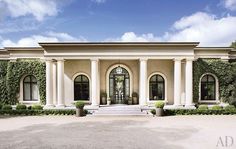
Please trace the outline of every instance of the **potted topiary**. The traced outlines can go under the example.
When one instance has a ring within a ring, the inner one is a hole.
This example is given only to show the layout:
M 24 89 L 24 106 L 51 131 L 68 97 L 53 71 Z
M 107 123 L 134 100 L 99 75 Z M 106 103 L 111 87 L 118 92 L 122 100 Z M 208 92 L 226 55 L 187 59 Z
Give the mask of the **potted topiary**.
M 101 101 L 103 105 L 105 105 L 107 101 L 107 94 L 105 93 L 101 93 Z
M 132 97 L 129 97 L 128 100 L 128 105 L 132 105 Z
M 111 105 L 111 99 L 109 98 L 107 98 L 107 105 Z
M 164 110 L 163 110 L 165 103 L 162 101 L 157 101 L 155 104 L 156 112 L 156 116 L 163 116 L 164 114 Z
M 81 101 L 77 101 L 75 104 L 76 108 L 76 117 L 81 117 L 85 114 L 83 114 L 83 109 L 85 105 L 85 103 Z
M 132 95 L 132 100 L 133 104 L 138 104 L 138 94 L 135 92 L 133 92 Z

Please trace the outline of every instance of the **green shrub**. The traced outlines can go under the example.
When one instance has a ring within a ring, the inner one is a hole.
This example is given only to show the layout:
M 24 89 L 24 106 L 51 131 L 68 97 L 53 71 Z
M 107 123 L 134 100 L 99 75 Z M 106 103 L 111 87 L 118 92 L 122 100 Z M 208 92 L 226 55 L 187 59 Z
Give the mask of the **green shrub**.
M 0 110 L 1 110 L 3 105 L 0 103 Z
M 198 110 L 208 110 L 208 106 L 206 105 L 199 105 L 198 108 Z
M 2 110 L 12 110 L 12 106 L 10 105 L 3 105 Z
M 156 115 L 156 110 L 154 109 L 152 109 L 150 110 L 151 114 Z
M 213 110 L 222 110 L 222 107 L 218 105 L 215 105 L 210 108 Z
M 43 106 L 42 106 L 39 104 L 35 104 L 33 105 L 32 106 L 32 110 L 43 110 Z
M 76 108 L 82 109 L 85 105 L 85 103 L 81 101 L 77 101 L 75 104 Z
M 165 103 L 162 101 L 158 101 L 155 103 L 155 107 L 158 108 L 164 108 Z
M 26 110 L 27 108 L 27 106 L 23 104 L 17 104 L 16 109 L 17 110 Z
M 28 106 L 27 109 L 27 110 L 31 110 L 32 108 L 32 106 Z
M 226 110 L 236 110 L 236 108 L 232 105 L 228 105 L 223 108 Z

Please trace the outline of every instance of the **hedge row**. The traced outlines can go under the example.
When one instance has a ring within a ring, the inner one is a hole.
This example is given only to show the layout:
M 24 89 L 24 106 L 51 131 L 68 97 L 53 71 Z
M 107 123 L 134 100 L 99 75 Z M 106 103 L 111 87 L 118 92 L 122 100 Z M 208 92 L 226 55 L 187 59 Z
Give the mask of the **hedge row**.
M 75 109 L 63 110 L 58 109 L 56 110 L 51 110 L 47 109 L 49 110 L 0 110 L 0 115 L 75 115 L 76 112 Z
M 218 110 L 208 109 L 207 110 L 195 109 L 190 110 L 186 109 L 174 109 L 176 110 L 172 109 L 174 110 L 165 110 L 165 115 L 169 116 L 174 115 L 235 115 L 236 113 L 236 109 L 227 110 L 225 109 Z

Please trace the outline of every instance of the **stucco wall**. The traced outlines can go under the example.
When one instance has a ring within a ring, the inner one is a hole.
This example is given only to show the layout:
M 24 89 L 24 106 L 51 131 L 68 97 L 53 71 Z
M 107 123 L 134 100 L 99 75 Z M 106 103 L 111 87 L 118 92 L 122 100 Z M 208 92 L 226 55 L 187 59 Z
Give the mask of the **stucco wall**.
M 173 60 L 148 60 L 148 71 L 147 69 L 148 75 L 148 79 L 153 73 L 158 72 L 164 74 L 167 79 L 167 98 L 168 104 L 172 104 L 174 103 L 173 99 L 174 100 L 173 90 L 174 84 L 174 64 Z
M 91 70 L 90 67 L 91 67 L 90 60 L 66 60 L 64 64 L 64 70 L 65 76 L 64 74 L 65 80 L 65 104 L 68 105 L 69 105 L 74 102 L 74 97 L 73 80 L 74 82 L 73 78 L 79 73 L 83 73 L 88 75 L 89 79 L 90 79 L 91 76 L 90 75 Z M 90 86 L 91 88 L 91 85 Z
M 69 105 L 74 102 L 73 77 L 74 78 L 79 73 L 84 73 L 88 75 L 89 79 L 91 78 L 91 67 L 90 60 L 66 60 L 65 63 L 65 101 L 66 105 Z M 120 62 L 117 60 L 100 60 L 99 62 L 100 78 L 100 88 L 101 92 L 106 92 L 106 77 L 108 69 L 114 65 L 119 64 L 120 64 L 124 65 L 129 68 L 132 73 L 133 81 L 131 82 L 133 87 L 132 92 L 136 92 L 139 93 L 139 61 L 137 60 L 120 60 Z M 148 60 L 147 73 L 147 77 L 149 78 L 153 73 L 158 72 L 164 74 L 167 79 L 167 98 L 168 104 L 172 104 L 174 103 L 173 99 L 174 99 L 173 95 L 174 77 L 174 64 L 173 60 Z M 184 85 L 184 64 L 182 64 L 182 86 L 183 84 Z M 183 93 L 184 91 L 184 86 L 183 86 L 182 90 Z M 91 84 L 90 86 L 90 91 L 91 89 Z

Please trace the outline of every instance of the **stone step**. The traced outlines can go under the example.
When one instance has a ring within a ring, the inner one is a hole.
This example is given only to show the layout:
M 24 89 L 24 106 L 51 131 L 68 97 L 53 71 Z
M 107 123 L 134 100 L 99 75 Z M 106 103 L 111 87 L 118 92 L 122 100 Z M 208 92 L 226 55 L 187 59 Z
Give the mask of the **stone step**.
M 115 116 L 122 115 L 128 115 L 126 116 L 133 115 L 138 115 L 143 116 L 147 115 L 147 112 L 142 112 L 140 106 L 138 105 L 113 105 L 111 106 L 100 106 L 97 111 L 94 111 L 93 115 L 104 115 L 102 116 L 109 115 L 117 115 Z

